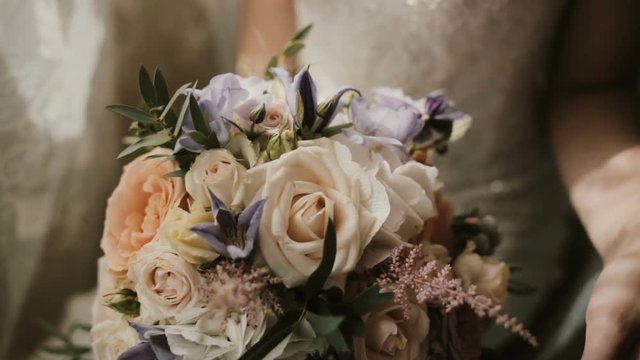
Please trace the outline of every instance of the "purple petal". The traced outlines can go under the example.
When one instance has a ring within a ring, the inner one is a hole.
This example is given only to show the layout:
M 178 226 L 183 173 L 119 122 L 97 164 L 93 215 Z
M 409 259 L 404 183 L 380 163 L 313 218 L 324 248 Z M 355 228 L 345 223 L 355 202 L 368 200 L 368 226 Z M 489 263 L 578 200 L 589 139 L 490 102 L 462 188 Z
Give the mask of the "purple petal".
M 401 89 L 397 89 L 385 87 L 378 87 L 372 91 L 375 102 L 381 105 L 392 108 L 392 109 L 407 108 L 414 112 L 418 114 L 420 113 L 420 109 L 416 105 L 412 99 L 404 95 L 403 91 Z
M 189 229 L 195 233 L 206 241 L 215 251 L 224 256 L 229 257 L 229 254 L 227 250 L 227 246 L 226 242 L 229 240 L 218 224 L 211 223 L 197 224 Z
M 147 342 L 142 342 L 126 350 L 118 356 L 117 360 L 157 360 L 156 355 L 153 350 L 151 345 Z
M 356 129 L 365 135 L 370 136 L 378 136 L 394 138 L 404 144 L 408 144 L 423 128 L 424 124 L 419 115 L 411 109 L 406 107 L 401 107 L 397 109 L 377 104 L 369 103 L 362 98 L 355 98 L 350 105 L 350 112 L 352 120 Z
M 294 78 L 293 85 L 294 93 L 300 97 L 303 108 L 303 119 L 297 119 L 302 126 L 306 128 L 311 128 L 316 118 L 316 107 L 317 103 L 316 92 L 316 87 L 309 73 L 309 65 L 298 72 Z
M 450 101 L 446 97 L 442 91 L 435 91 L 430 93 L 425 100 L 424 111 L 431 117 L 441 114 L 447 111 L 450 107 Z
M 236 228 L 237 224 L 235 215 L 230 208 L 229 208 L 218 198 L 215 195 L 210 189 L 207 189 L 211 203 L 213 212 L 214 212 L 217 222 L 220 226 L 223 231 L 227 234 L 235 233 Z
M 170 350 L 166 335 L 165 336 L 164 331 L 162 334 L 158 334 L 151 336 L 149 342 L 153 351 L 155 355 L 158 360 L 173 360 L 177 358 Z
M 244 209 L 241 213 L 238 218 L 238 226 L 243 227 L 247 226 L 253 218 L 257 211 L 261 213 L 266 199 L 262 199 L 253 203 Z
M 158 332 L 163 333 L 162 331 L 155 328 L 154 327 L 129 321 L 128 322 L 129 326 L 130 326 L 137 332 L 139 337 L 141 341 L 145 341 L 149 339 L 150 336 Z
M 174 154 L 184 150 L 194 153 L 200 153 L 204 150 L 204 146 L 195 141 L 192 137 L 188 135 L 190 131 L 186 130 L 183 127 L 183 132 L 178 138 L 175 145 L 174 150 Z

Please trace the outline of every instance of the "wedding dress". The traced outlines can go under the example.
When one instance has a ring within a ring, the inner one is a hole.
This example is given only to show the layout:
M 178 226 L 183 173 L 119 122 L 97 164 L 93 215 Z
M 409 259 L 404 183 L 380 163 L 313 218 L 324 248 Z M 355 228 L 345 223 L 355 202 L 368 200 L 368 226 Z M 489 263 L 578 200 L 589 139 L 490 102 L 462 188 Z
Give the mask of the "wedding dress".
M 451 144 L 449 153 L 433 160 L 440 170 L 446 193 L 459 204 L 459 212 L 476 208 L 496 216 L 504 238 L 497 255 L 523 268 L 512 276 L 538 289 L 531 295 L 510 297 L 506 309 L 529 325 L 538 304 L 550 295 L 549 290 L 561 277 L 561 255 L 567 239 L 566 229 L 569 206 L 556 172 L 548 146 L 539 107 L 548 51 L 564 2 L 556 0 L 525 1 L 507 0 L 301 0 L 296 3 L 298 27 L 311 23 L 315 26 L 308 39 L 304 54 L 319 89 L 333 89 L 343 85 L 350 85 L 365 91 L 377 86 L 399 87 L 416 99 L 433 90 L 442 88 L 455 100 L 459 108 L 473 116 L 474 122 L 470 131 L 461 141 Z M 501 332 L 493 342 L 503 340 L 505 332 Z

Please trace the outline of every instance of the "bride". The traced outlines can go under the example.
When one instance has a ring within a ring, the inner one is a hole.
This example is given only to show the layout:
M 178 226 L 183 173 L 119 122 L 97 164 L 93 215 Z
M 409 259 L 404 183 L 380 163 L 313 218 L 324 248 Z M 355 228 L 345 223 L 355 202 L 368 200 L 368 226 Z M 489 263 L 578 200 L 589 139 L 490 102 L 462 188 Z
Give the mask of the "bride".
M 460 204 L 460 211 L 469 210 L 468 204 L 479 204 L 482 210 L 497 216 L 504 238 L 500 254 L 523 268 L 513 277 L 538 289 L 532 296 L 512 297 L 506 308 L 543 336 L 546 329 L 559 330 L 546 336 L 548 344 L 561 346 L 573 327 L 581 329 L 585 303 L 575 302 L 572 309 L 559 309 L 564 297 L 578 298 L 567 289 L 588 294 L 591 289 L 572 286 L 564 274 L 586 264 L 582 257 L 588 240 L 570 244 L 567 230 L 570 199 L 604 265 L 588 302 L 585 359 L 618 359 L 628 335 L 632 335 L 640 319 L 640 218 L 640 133 L 632 124 L 638 120 L 635 82 L 639 61 L 634 41 L 640 33 L 637 25 L 638 9 L 633 0 L 581 0 L 568 4 L 555 0 L 526 1 L 398 0 L 340 0 L 272 1 L 246 0 L 243 5 L 242 31 L 237 68 L 240 73 L 261 75 L 270 56 L 278 52 L 298 26 L 314 23 L 305 54 L 321 90 L 349 84 L 363 90 L 382 85 L 403 88 L 413 97 L 420 97 L 435 89 L 444 87 L 459 107 L 475 117 L 473 130 L 445 156 L 434 159 L 447 186 L 446 192 Z M 489 340 L 502 346 L 503 356 L 525 358 L 520 349 L 509 345 L 500 335 Z M 537 354 L 544 358 L 562 355 L 541 351 Z M 579 353 L 564 353 L 563 359 L 578 357 Z M 335 84 L 334 78 L 347 84 Z

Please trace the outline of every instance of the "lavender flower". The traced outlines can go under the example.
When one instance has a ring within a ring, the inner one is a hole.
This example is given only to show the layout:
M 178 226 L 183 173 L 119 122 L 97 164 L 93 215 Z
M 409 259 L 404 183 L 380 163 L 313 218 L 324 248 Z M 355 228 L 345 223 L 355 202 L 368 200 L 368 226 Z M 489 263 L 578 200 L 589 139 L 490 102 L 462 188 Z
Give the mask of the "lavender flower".
M 235 259 L 245 258 L 249 256 L 253 249 L 258 235 L 259 226 L 265 199 L 257 201 L 250 205 L 237 215 L 209 190 L 209 195 L 212 207 L 215 214 L 216 223 L 205 223 L 194 226 L 191 230 L 206 240 L 219 254 L 228 258 Z
M 287 103 L 296 122 L 303 131 L 312 133 L 321 131 L 327 127 L 341 110 L 344 105 L 339 101 L 346 92 L 353 91 L 359 94 L 358 90 L 348 87 L 340 89 L 336 94 L 318 104 L 316 87 L 309 72 L 309 65 L 298 72 L 292 80 L 290 74 L 285 69 L 279 68 L 274 68 L 270 69 L 271 73 L 282 83 Z
M 399 89 L 381 87 L 374 89 L 373 94 L 375 101 L 378 105 L 386 107 L 396 111 L 403 110 L 414 113 L 417 118 L 423 125 L 417 133 L 413 134 L 406 133 L 407 136 L 413 135 L 409 141 L 414 141 L 420 144 L 421 147 L 429 147 L 442 142 L 451 141 L 455 141 L 464 135 L 469 128 L 471 123 L 471 116 L 455 109 L 453 101 L 447 98 L 443 91 L 435 91 L 429 94 L 424 100 L 416 101 L 407 96 Z
M 394 103 L 392 107 L 385 104 L 368 103 L 364 98 L 354 98 L 351 103 L 349 108 L 351 117 L 355 127 L 358 131 L 367 136 L 384 137 L 397 140 L 400 146 L 409 144 L 418 133 L 422 130 L 424 123 L 420 118 L 420 114 L 413 108 L 400 102 Z
M 170 350 L 165 333 L 164 329 L 144 325 L 131 322 L 128 324 L 137 331 L 141 342 L 138 344 L 128 349 L 119 356 L 117 360 L 176 360 L 177 358 Z
M 216 135 L 221 145 L 224 146 L 229 140 L 229 130 L 230 126 L 229 121 L 231 118 L 235 107 L 245 101 L 251 93 L 241 85 L 242 78 L 235 74 L 227 73 L 213 77 L 208 85 L 202 89 L 197 89 L 193 90 L 192 94 L 196 99 L 211 129 Z M 190 137 L 189 133 L 195 131 L 194 124 L 190 112 L 187 110 L 182 127 L 182 134 L 178 139 L 174 151 L 177 152 L 183 149 L 196 153 L 201 152 L 206 148 Z

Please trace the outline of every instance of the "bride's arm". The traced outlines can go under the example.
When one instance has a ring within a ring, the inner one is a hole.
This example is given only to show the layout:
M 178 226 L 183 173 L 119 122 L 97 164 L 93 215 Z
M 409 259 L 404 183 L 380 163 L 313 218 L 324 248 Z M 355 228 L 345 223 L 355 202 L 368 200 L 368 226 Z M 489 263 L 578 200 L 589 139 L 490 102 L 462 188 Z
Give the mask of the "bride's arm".
M 630 339 L 638 345 L 640 313 L 640 127 L 638 85 L 638 70 L 640 66 L 640 12 L 637 0 L 579 0 L 570 15 L 560 43 L 560 56 L 555 77 L 557 94 L 551 110 L 550 128 L 557 159 L 574 206 L 597 250 L 603 258 L 604 269 L 593 291 L 587 314 L 587 335 L 584 359 L 619 359 L 625 350 L 626 341 Z M 638 358 L 637 349 L 628 348 L 626 354 Z
M 294 6 L 292 0 L 243 0 L 242 3 L 239 33 L 240 37 L 236 65 L 236 71 L 240 74 L 262 76 L 272 55 L 280 53 L 283 47 L 295 32 Z

